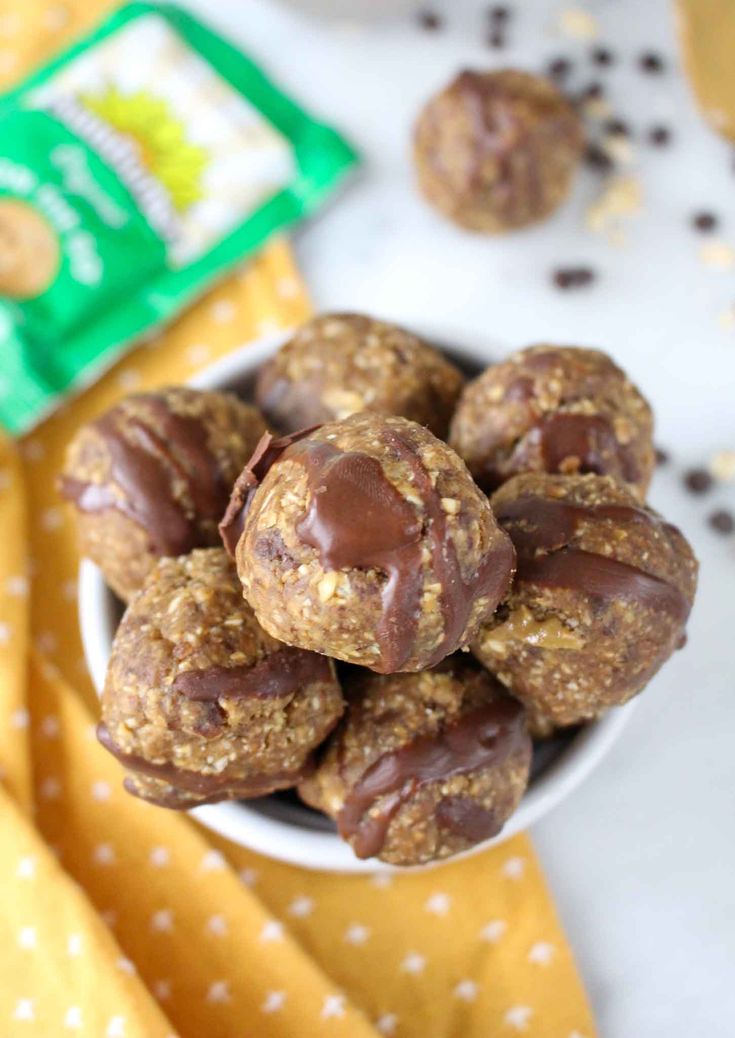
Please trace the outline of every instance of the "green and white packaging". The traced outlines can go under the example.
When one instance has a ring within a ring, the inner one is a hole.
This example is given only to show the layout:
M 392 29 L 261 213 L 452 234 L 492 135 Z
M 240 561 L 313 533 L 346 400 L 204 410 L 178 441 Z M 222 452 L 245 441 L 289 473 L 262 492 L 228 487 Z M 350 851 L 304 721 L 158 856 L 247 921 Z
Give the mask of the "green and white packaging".
M 70 388 L 87 381 L 136 337 L 171 318 L 216 279 L 274 235 L 315 210 L 357 160 L 354 150 L 333 130 L 317 122 L 278 89 L 243 53 L 182 9 L 172 5 L 135 2 L 115 11 L 100 27 L 0 99 L 0 422 L 13 432 L 24 432 Z

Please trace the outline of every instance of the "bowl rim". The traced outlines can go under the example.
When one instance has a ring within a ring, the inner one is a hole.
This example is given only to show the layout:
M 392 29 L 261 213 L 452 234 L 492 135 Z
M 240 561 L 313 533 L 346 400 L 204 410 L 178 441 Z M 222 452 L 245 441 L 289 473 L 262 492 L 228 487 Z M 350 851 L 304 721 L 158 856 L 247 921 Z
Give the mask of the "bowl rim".
M 243 847 L 283 862 L 311 869 L 344 873 L 372 873 L 380 871 L 411 871 L 404 868 L 396 869 L 375 859 L 361 860 L 355 857 L 350 847 L 333 832 L 311 830 L 265 815 L 239 801 L 200 806 L 187 812 L 203 825 Z M 530 827 L 553 809 L 588 777 L 619 737 L 637 703 L 634 698 L 623 706 L 612 708 L 600 718 L 582 728 L 559 754 L 529 785 L 518 808 L 497 836 L 443 862 L 433 862 L 418 869 L 433 868 L 465 858 L 505 841 Z M 84 654 L 95 689 L 101 696 L 115 624 L 115 599 L 97 566 L 83 557 L 80 561 L 78 603 L 80 630 Z M 293 329 L 286 329 L 246 343 L 201 371 L 185 384 L 200 389 L 226 389 L 228 385 L 252 375 L 257 367 L 293 334 Z M 428 334 L 420 328 L 418 332 L 436 343 L 459 343 L 452 351 L 456 355 L 484 361 L 488 351 L 466 334 Z

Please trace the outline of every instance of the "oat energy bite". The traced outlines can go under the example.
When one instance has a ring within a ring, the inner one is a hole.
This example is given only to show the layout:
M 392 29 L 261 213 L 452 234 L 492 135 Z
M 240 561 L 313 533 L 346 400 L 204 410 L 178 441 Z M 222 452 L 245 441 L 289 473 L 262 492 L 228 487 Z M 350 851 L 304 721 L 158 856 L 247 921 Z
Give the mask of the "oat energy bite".
M 260 370 L 257 385 L 257 402 L 269 421 L 285 433 L 366 411 L 405 417 L 426 426 L 439 437 L 444 438 L 464 380 L 460 372 L 437 351 L 411 333 L 395 325 L 357 314 L 328 314 L 315 318 L 302 327 Z
M 478 484 L 491 491 L 515 474 L 530 471 L 609 474 L 630 485 L 644 498 L 654 468 L 653 415 L 645 398 L 605 353 L 593 349 L 539 345 L 519 351 L 505 361 L 491 367 L 466 386 L 451 425 L 450 443 L 465 461 Z
M 222 548 L 195 551 L 185 557 L 160 559 L 141 590 L 127 610 L 115 636 L 102 702 L 102 718 L 98 733 L 101 743 L 123 763 L 129 773 L 124 783 L 129 792 L 161 806 L 181 809 L 221 800 L 258 796 L 293 785 L 309 771 L 311 751 L 326 737 L 342 713 L 342 696 L 330 659 L 277 643 L 259 626 L 243 598 L 235 570 Z
M 641 505 L 633 493 L 610 477 L 525 474 L 508 481 L 491 499 L 495 515 L 512 539 L 518 556 L 517 573 L 508 599 L 482 630 L 472 648 L 476 655 L 528 709 L 532 731 L 536 734 L 595 718 L 608 707 L 626 702 L 645 686 L 682 641 L 697 582 L 697 562 L 684 536 L 652 510 Z
M 470 230 L 494 234 L 520 228 L 548 217 L 567 196 L 585 143 L 581 120 L 567 100 L 548 80 L 522 71 L 507 69 L 487 72 L 464 71 L 426 104 L 417 121 L 414 140 L 414 162 L 420 189 L 430 203 L 457 224 Z
M 455 453 L 421 426 L 398 417 L 385 418 L 368 412 L 326 425 L 316 431 L 271 442 L 267 436 L 238 481 L 221 529 L 227 546 L 236 559 L 245 594 L 262 626 L 280 640 L 386 673 L 419 670 L 437 663 L 473 638 L 482 620 L 488 619 L 508 589 L 514 558 L 510 540 L 497 526 L 488 503 Z
M 467 659 L 454 656 L 433 670 L 416 674 L 376 675 L 361 670 L 347 679 L 348 713 L 329 743 L 315 774 L 298 787 L 303 798 L 335 819 L 340 833 L 360 858 L 376 857 L 396 865 L 418 865 L 459 853 L 497 834 L 519 803 L 528 781 L 532 749 L 522 706 L 506 695 L 496 681 Z
M 159 556 L 179 556 L 195 548 L 219 544 L 217 525 L 226 508 L 233 483 L 266 428 L 258 411 L 229 394 L 174 387 L 128 397 L 93 422 L 81 428 L 68 448 L 59 490 L 75 506 L 81 553 L 91 558 L 101 569 L 109 586 L 126 602 L 136 592 Z

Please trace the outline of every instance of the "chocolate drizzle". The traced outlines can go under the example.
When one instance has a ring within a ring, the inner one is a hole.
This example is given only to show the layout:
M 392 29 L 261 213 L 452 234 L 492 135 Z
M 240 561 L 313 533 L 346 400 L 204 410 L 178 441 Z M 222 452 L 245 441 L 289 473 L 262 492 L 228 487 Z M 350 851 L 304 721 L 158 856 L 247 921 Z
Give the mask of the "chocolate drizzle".
M 288 459 L 301 462 L 306 469 L 310 492 L 310 505 L 296 528 L 301 540 L 318 551 L 321 563 L 327 569 L 375 568 L 384 571 L 388 578 L 382 592 L 383 616 L 377 632 L 381 653 L 380 669 L 399 671 L 410 655 L 419 613 L 423 583 L 421 561 L 422 523 L 415 510 L 386 477 L 378 460 L 365 454 L 341 451 L 329 442 L 305 442 L 290 452 Z
M 397 750 L 383 754 L 368 768 L 348 795 L 337 818 L 339 833 L 351 842 L 358 858 L 369 858 L 381 852 L 390 824 L 400 809 L 421 786 L 477 770 L 500 766 L 528 741 L 523 708 L 509 697 L 499 697 L 489 703 L 469 712 L 437 733 L 418 737 Z M 462 826 L 461 809 L 446 808 L 450 815 L 455 810 L 455 825 Z M 470 820 L 466 819 L 465 835 L 469 836 Z M 380 811 L 372 811 L 381 799 Z
M 436 817 L 440 826 L 462 839 L 474 844 L 491 838 L 502 830 L 503 820 L 499 813 L 489 810 L 470 797 L 450 796 L 442 799 L 436 807 Z
M 510 454 L 499 463 L 491 456 L 477 477 L 481 486 L 488 491 L 496 490 L 511 474 L 540 468 L 550 473 L 575 471 L 584 474 L 611 475 L 633 484 L 640 482 L 641 472 L 632 448 L 619 442 L 610 421 L 603 416 L 557 411 L 539 417 L 528 431 L 518 440 Z M 533 398 L 532 381 L 524 376 L 509 384 L 505 394 L 505 401 L 527 403 Z
M 271 467 L 284 453 L 290 446 L 311 434 L 318 427 L 312 427 L 277 439 L 267 432 L 261 437 L 252 456 L 243 469 L 234 486 L 225 512 L 219 525 L 219 531 L 224 546 L 231 558 L 235 558 L 236 547 L 242 535 L 246 516 L 254 493 Z
M 302 462 L 307 472 L 311 494 L 309 508 L 296 529 L 301 539 L 319 552 L 321 562 L 326 569 L 373 568 L 383 570 L 389 576 L 383 591 L 383 617 L 376 633 L 382 657 L 372 669 L 384 673 L 398 672 L 407 664 L 414 647 L 424 585 L 421 549 L 424 538 L 429 541 L 435 578 L 441 585 L 440 605 L 443 618 L 443 636 L 426 666 L 436 664 L 458 646 L 473 607 L 479 597 L 488 597 L 488 612 L 497 604 L 509 584 L 513 563 L 513 551 L 509 539 L 498 535 L 498 546 L 489 552 L 469 581 L 464 579 L 439 496 L 414 447 L 392 428 L 384 430 L 385 439 L 395 456 L 409 467 L 426 513 L 422 522 L 415 509 L 388 480 L 379 461 L 363 453 L 343 452 L 329 442 L 304 441 L 289 451 L 289 460 Z
M 527 207 L 532 215 L 544 209 L 544 185 L 539 173 L 538 143 L 535 138 L 533 122 L 523 119 L 518 97 L 513 88 L 505 84 L 502 74 L 480 73 L 466 70 L 456 78 L 455 87 L 469 117 L 472 130 L 472 159 L 467 168 L 467 188 L 471 191 L 487 191 L 488 159 L 494 160 L 496 172 L 492 182 L 493 201 L 511 224 L 515 223 Z M 526 162 L 517 162 L 518 154 L 526 155 Z
M 559 411 L 543 416 L 529 438 L 538 438 L 546 472 L 561 472 L 570 459 L 578 460 L 578 471 L 582 473 L 609 474 L 619 474 L 626 482 L 635 483 L 641 477 L 631 451 L 618 441 L 610 421 L 601 415 L 590 415 Z
M 160 797 L 147 796 L 144 792 L 125 782 L 126 789 L 135 795 L 167 807 L 186 808 L 200 804 L 240 798 L 250 798 L 265 795 L 276 789 L 287 788 L 306 778 L 312 771 L 312 761 L 290 772 L 234 776 L 227 771 L 216 774 L 206 774 L 179 767 L 171 763 L 154 763 L 139 755 L 127 752 L 118 747 L 105 724 L 101 722 L 97 727 L 97 737 L 102 746 L 129 770 L 165 783 L 186 796 L 177 798 L 175 793 L 162 793 Z
M 531 583 L 537 586 L 581 591 L 587 595 L 609 601 L 621 598 L 632 600 L 642 607 L 667 613 L 681 623 L 686 622 L 691 605 L 674 586 L 639 569 L 606 556 L 570 548 L 565 548 L 544 556 L 520 559 L 516 579 L 522 583 Z
M 492 611 L 508 590 L 516 557 L 510 540 L 497 532 L 497 546 L 488 552 L 471 578 L 466 580 L 463 576 L 453 539 L 449 534 L 447 518 L 436 490 L 416 451 L 395 431 L 391 430 L 386 433 L 388 441 L 398 456 L 411 468 L 415 481 L 415 486 L 422 499 L 428 521 L 427 531 L 432 553 L 432 564 L 436 580 L 441 584 L 440 606 L 443 618 L 443 636 L 426 666 L 434 666 L 458 647 L 477 598 L 488 598 L 488 612 Z
M 528 494 L 512 501 L 499 503 L 494 507 L 498 522 L 511 526 L 510 535 L 520 555 L 533 554 L 536 550 L 551 551 L 566 546 L 585 521 L 611 520 L 616 523 L 636 523 L 648 527 L 665 529 L 665 525 L 659 517 L 642 507 L 611 504 L 582 505 L 556 498 L 545 498 Z
M 202 669 L 181 672 L 175 678 L 172 685 L 173 690 L 194 701 L 201 702 L 217 701 L 221 698 L 236 699 L 252 698 L 257 699 L 284 697 L 315 682 L 328 682 L 332 680 L 331 664 L 327 657 L 315 653 L 289 647 L 285 647 L 272 653 L 256 664 L 247 666 L 214 666 Z
M 61 480 L 61 493 L 85 513 L 115 509 L 139 525 L 148 535 L 152 551 L 159 555 L 175 556 L 187 553 L 201 544 L 201 520 L 217 520 L 225 505 L 228 492 L 217 458 L 209 448 L 206 426 L 200 418 L 178 414 L 172 411 L 163 397 L 151 393 L 136 397 L 145 414 L 128 413 L 117 407 L 92 424 L 107 445 L 110 461 L 108 481 L 102 485 L 64 475 Z M 177 481 L 183 484 L 190 499 L 190 512 L 176 496 L 174 486 Z
M 529 495 L 497 506 L 496 513 L 499 521 L 508 528 L 519 558 L 516 580 L 541 586 L 564 588 L 607 600 L 622 598 L 634 600 L 641 606 L 665 612 L 684 623 L 692 606 L 683 594 L 673 585 L 642 570 L 605 555 L 591 553 L 569 546 L 579 527 L 585 521 L 608 520 L 620 524 L 641 524 L 665 534 L 674 529 L 649 510 L 625 505 L 581 505 L 557 499 L 550 499 Z

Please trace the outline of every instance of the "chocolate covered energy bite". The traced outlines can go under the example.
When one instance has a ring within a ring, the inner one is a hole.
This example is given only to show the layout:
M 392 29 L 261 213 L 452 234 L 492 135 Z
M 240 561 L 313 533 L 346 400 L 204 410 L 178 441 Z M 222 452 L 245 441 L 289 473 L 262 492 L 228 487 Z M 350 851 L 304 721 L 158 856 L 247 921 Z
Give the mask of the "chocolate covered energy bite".
M 90 424 L 81 427 L 69 447 L 59 490 L 75 506 L 81 553 L 91 558 L 101 569 L 109 586 L 126 601 L 138 590 L 159 556 L 179 556 L 195 548 L 220 544 L 216 527 L 226 508 L 233 483 L 266 428 L 260 412 L 229 394 L 174 387 L 129 396 Z
M 299 785 L 301 797 L 336 820 L 339 831 L 360 858 L 376 857 L 396 865 L 417 865 L 459 853 L 497 834 L 518 804 L 527 785 L 532 751 L 522 706 L 506 695 L 501 686 L 469 659 L 454 656 L 435 669 L 417 674 L 376 675 L 360 670 L 347 679 L 348 713 L 331 739 L 314 775 Z
M 631 485 L 644 498 L 655 465 L 652 412 L 645 398 L 605 353 L 591 349 L 538 345 L 519 351 L 505 361 L 491 367 L 466 386 L 452 421 L 450 443 L 465 461 L 479 486 L 492 491 L 516 473 L 531 471 L 608 474 Z
M 525 474 L 508 481 L 493 496 L 491 503 L 499 522 L 511 536 L 519 558 L 510 597 L 481 631 L 473 647 L 474 654 L 527 706 L 532 732 L 542 735 L 557 727 L 592 719 L 611 706 L 624 703 L 640 691 L 681 643 L 696 587 L 697 562 L 684 536 L 650 509 L 642 506 L 632 492 L 609 476 Z
M 421 426 L 398 417 L 387 418 L 366 412 L 326 425 L 315 431 L 272 442 L 266 437 L 236 485 L 221 531 L 236 562 L 246 597 L 261 624 L 279 640 L 386 673 L 419 670 L 435 664 L 473 638 L 482 620 L 490 616 L 508 589 L 514 556 L 510 540 L 497 526 L 488 503 L 455 453 Z
M 419 117 L 414 136 L 414 162 L 420 188 L 429 202 L 454 222 L 467 229 L 494 234 L 520 228 L 548 217 L 567 196 L 583 150 L 584 136 L 581 120 L 571 105 L 548 80 L 519 70 L 507 69 L 490 72 L 463 71 L 425 106 Z
M 129 792 L 164 807 L 185 808 L 221 800 L 258 796 L 293 785 L 309 771 L 311 753 L 333 728 L 342 713 L 343 701 L 332 662 L 325 657 L 279 644 L 262 629 L 242 597 L 240 584 L 230 559 L 222 549 L 197 550 L 184 557 L 159 559 L 125 614 L 116 633 L 102 700 L 102 718 L 98 733 L 101 743 L 123 763 L 129 773 L 124 783 Z
M 260 370 L 257 385 L 257 402 L 269 420 L 280 430 L 287 433 L 365 411 L 405 417 L 426 426 L 439 437 L 444 437 L 464 381 L 460 372 L 437 351 L 411 333 L 395 325 L 357 314 L 321 315 L 306 324 Z

